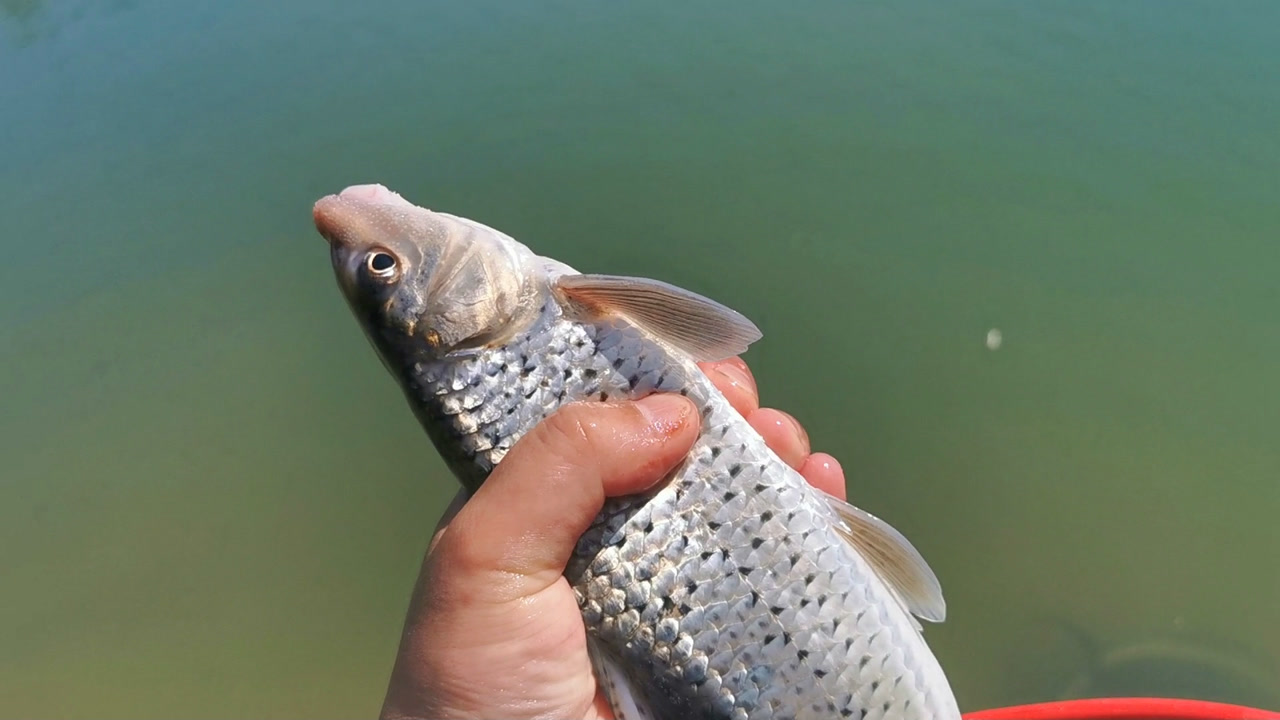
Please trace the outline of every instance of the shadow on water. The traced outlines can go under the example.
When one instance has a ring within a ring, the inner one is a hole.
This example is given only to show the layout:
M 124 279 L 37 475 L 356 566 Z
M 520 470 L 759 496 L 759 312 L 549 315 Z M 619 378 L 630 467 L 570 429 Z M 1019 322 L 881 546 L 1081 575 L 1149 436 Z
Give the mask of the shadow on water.
M 105 12 L 110 14 L 136 7 L 136 0 L 107 0 L 103 2 L 69 2 L 51 6 L 43 0 L 0 0 L 0 25 L 5 26 L 5 34 L 19 48 L 30 46 L 40 41 L 54 37 L 66 27 L 84 20 L 90 12 Z
M 1017 693 L 1025 694 L 1021 701 L 1065 700 L 1095 697 L 1171 697 L 1246 704 L 1262 707 L 1280 707 L 1280 693 L 1273 683 L 1277 673 L 1275 660 L 1260 649 L 1216 636 L 1185 632 L 1176 627 L 1171 631 L 1135 638 L 1115 638 L 1107 640 L 1066 619 L 1045 619 L 1027 624 L 1026 641 L 1009 664 L 1009 678 Z
M 41 13 L 43 4 L 42 0 L 0 0 L 0 22 L 8 26 L 10 31 L 14 33 L 16 42 L 20 45 L 26 45 L 33 41 L 38 34 L 33 26 Z

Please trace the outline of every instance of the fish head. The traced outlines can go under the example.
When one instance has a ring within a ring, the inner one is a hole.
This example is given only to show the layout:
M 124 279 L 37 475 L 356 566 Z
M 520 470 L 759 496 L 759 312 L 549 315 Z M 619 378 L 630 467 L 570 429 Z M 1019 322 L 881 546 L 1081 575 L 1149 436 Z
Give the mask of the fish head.
M 317 230 L 329 241 L 333 268 L 341 290 L 371 342 L 388 365 L 426 356 L 439 358 L 451 354 L 466 353 L 509 338 L 534 320 L 547 286 L 545 267 L 529 249 L 496 230 L 466 219 L 416 206 L 382 185 L 358 185 L 318 200 L 312 211 Z

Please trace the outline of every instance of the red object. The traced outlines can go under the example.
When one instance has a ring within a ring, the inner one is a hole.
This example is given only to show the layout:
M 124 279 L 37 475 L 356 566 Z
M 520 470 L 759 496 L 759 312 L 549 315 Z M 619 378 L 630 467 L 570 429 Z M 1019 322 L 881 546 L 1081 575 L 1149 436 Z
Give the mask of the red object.
M 964 714 L 964 720 L 1280 720 L 1280 713 L 1235 705 L 1192 700 L 1149 698 L 1101 698 L 1045 703 L 994 709 Z

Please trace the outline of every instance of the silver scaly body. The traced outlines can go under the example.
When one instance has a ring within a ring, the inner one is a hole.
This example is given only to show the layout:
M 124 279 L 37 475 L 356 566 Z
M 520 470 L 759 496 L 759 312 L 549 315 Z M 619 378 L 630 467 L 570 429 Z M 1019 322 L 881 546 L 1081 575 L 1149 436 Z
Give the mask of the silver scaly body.
M 516 441 L 557 408 L 570 402 L 642 397 L 653 392 L 681 392 L 701 408 L 702 431 L 694 447 L 668 481 L 645 495 L 610 500 L 580 541 L 566 574 L 577 595 L 601 682 L 622 719 L 864 718 L 868 720 L 958 720 L 959 714 L 947 680 L 900 597 L 839 530 L 843 519 L 831 500 L 779 459 L 688 356 L 622 318 L 607 316 L 585 321 L 565 309 L 549 287 L 556 274 L 573 272 L 550 260 L 538 264 L 547 275 L 525 327 L 503 340 L 468 352 L 444 354 L 400 348 L 387 366 L 402 368 L 398 377 L 415 412 L 456 475 L 467 487 L 477 487 Z M 468 220 L 450 230 L 459 236 L 496 231 Z

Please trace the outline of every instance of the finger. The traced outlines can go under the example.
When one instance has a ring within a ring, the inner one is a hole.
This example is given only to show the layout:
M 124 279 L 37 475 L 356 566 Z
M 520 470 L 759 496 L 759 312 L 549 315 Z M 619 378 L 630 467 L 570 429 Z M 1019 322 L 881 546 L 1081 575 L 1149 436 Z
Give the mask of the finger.
M 758 389 L 754 377 L 744 361 L 737 357 L 733 357 L 721 361 L 701 363 L 699 365 L 730 403 L 743 417 L 747 417 L 759 407 Z
M 438 574 L 474 601 L 472 592 L 496 603 L 540 593 L 562 575 L 577 541 L 598 513 L 606 497 L 638 493 L 662 479 L 688 452 L 697 436 L 697 413 L 691 401 L 674 394 L 656 394 L 634 403 L 569 405 L 544 420 L 514 446 L 494 472 L 456 515 L 437 547 L 433 561 L 448 569 Z
M 847 500 L 847 492 L 844 472 L 838 461 L 833 457 L 825 453 L 813 453 L 808 458 L 800 469 L 801 473 L 811 485 L 842 500 Z
M 751 413 L 747 418 L 748 422 L 763 438 L 768 446 L 785 462 L 794 469 L 800 470 L 810 455 L 810 445 L 808 436 L 799 423 L 787 413 L 771 408 L 764 408 Z

